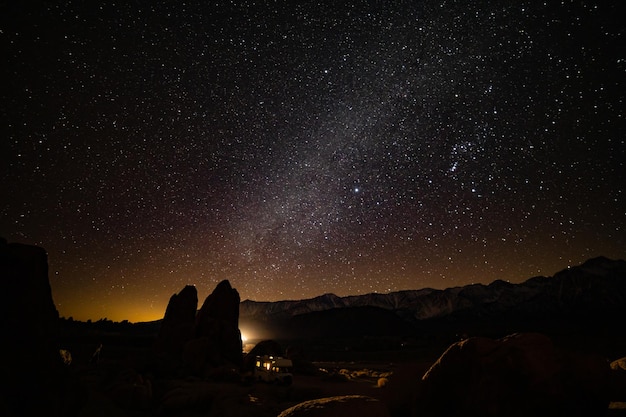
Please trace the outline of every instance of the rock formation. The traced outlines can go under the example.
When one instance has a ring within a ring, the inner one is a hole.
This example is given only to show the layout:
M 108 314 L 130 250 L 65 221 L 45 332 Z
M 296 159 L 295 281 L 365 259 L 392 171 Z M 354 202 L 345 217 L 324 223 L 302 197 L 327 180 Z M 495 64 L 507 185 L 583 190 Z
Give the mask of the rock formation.
M 611 370 L 610 385 L 609 391 L 611 401 L 620 402 L 626 402 L 626 357 L 623 357 L 614 361 L 610 365 Z
M 159 332 L 156 343 L 156 348 L 157 352 L 164 353 L 176 356 L 180 356 L 186 343 L 194 337 L 194 329 L 198 302 L 197 291 L 195 286 L 188 285 L 177 294 L 172 295 L 169 301 Z
M 214 290 L 206 299 L 196 317 L 195 332 L 195 339 L 208 338 L 209 352 L 214 353 L 206 359 L 212 364 L 218 366 L 229 363 L 240 367 L 242 360 L 242 345 L 241 334 L 238 327 L 240 297 L 237 290 L 233 289 L 228 281 L 224 280 L 218 284 Z
M 59 316 L 53 301 L 51 289 L 48 278 L 48 272 L 47 253 L 43 248 L 15 243 L 9 244 L 3 240 L 0 244 L 0 271 L 2 278 L 2 290 L 0 294 L 0 315 L 4 330 L 15 331 L 11 335 L 18 336 L 16 342 L 24 344 L 27 349 L 36 348 L 33 343 L 44 343 L 40 348 L 52 351 L 58 347 L 57 341 L 58 321 Z
M 306 351 L 303 344 L 297 343 L 288 346 L 286 350 L 285 355 L 288 359 L 292 360 L 293 366 L 293 372 L 303 374 L 314 375 L 319 373 L 319 367 L 314 365 Z
M 7 243 L 5 239 L 0 239 L 0 332 L 2 340 L 0 351 L 3 363 L 0 369 L 0 378 L 3 388 L 0 394 L 0 414 L 16 415 L 36 415 L 45 410 L 45 415 L 53 416 L 70 415 L 75 411 L 73 393 L 59 352 L 58 331 L 59 316 L 53 301 L 48 275 L 47 253 L 44 248 L 16 243 Z
M 226 280 L 219 283 L 214 290 L 206 299 L 201 308 L 197 314 L 197 292 L 195 287 L 187 286 L 179 293 L 170 298 L 155 347 L 157 352 L 169 357 L 163 369 L 172 371 L 182 365 L 182 372 L 204 377 L 218 374 L 223 375 L 226 368 L 238 369 L 242 362 L 242 347 L 241 334 L 238 327 L 240 297 L 237 291 Z
M 467 339 L 451 345 L 423 377 L 423 383 L 419 401 L 420 415 L 432 416 L 536 416 L 540 415 L 597 416 L 605 414 L 608 406 L 606 385 L 609 369 L 608 363 L 600 358 L 570 353 L 558 350 L 547 337 L 539 334 L 515 334 L 499 340 L 479 337 Z
M 349 416 L 372 417 L 388 417 L 389 413 L 384 404 L 378 400 L 370 397 L 359 395 L 347 395 L 311 400 L 298 404 L 280 413 L 278 417 L 340 417 Z
M 128 410 L 149 410 L 151 403 L 153 394 L 152 389 L 152 381 L 144 377 L 132 369 L 126 369 L 121 371 L 105 389 L 106 396 L 120 408 Z

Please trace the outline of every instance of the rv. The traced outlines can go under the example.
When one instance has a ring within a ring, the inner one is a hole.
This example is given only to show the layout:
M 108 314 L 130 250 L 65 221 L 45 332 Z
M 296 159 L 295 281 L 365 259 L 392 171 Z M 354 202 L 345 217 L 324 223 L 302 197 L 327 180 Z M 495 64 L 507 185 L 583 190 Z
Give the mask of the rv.
M 290 385 L 292 382 L 293 377 L 291 371 L 293 365 L 291 360 L 286 358 L 269 356 L 268 354 L 263 356 L 257 356 L 256 359 L 254 374 L 257 381 L 262 381 Z

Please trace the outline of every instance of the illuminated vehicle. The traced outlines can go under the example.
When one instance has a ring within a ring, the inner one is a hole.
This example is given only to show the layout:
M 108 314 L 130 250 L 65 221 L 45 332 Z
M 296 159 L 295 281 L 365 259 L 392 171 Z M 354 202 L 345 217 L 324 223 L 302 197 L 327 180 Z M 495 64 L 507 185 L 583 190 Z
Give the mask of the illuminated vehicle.
M 263 356 L 257 356 L 256 358 L 254 374 L 257 381 L 262 381 L 282 384 L 287 385 L 291 385 L 293 378 L 291 371 L 293 365 L 291 360 L 286 358 L 269 356 L 268 354 Z

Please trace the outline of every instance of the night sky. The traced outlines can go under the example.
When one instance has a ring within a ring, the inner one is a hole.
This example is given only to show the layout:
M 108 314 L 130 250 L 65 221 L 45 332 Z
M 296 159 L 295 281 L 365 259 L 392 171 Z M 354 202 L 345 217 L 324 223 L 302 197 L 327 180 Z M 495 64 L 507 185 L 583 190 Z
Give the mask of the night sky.
M 53 297 L 61 315 L 77 319 L 150 320 L 162 317 L 170 296 L 189 284 L 196 284 L 201 302 L 222 279 L 228 279 L 244 299 L 264 301 L 307 298 L 330 292 L 345 295 L 493 282 L 496 278 L 518 283 L 536 275 L 548 275 L 596 256 L 626 258 L 625 119 L 626 40 L 621 2 L 539 1 L 485 1 L 243 2 L 109 0 L 48 2 L 4 2 L 0 10 L 0 41 L 2 45 L 0 235 L 9 241 L 40 245 L 48 251 Z

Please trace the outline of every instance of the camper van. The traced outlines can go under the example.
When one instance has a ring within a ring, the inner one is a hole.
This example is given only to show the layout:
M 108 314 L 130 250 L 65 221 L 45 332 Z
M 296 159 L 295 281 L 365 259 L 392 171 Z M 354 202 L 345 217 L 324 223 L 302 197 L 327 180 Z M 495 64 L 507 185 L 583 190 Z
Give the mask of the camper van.
M 291 360 L 286 358 L 269 356 L 268 354 L 263 356 L 257 356 L 256 359 L 254 374 L 257 381 L 262 381 L 290 385 L 292 382 L 293 377 L 291 371 L 293 365 Z

